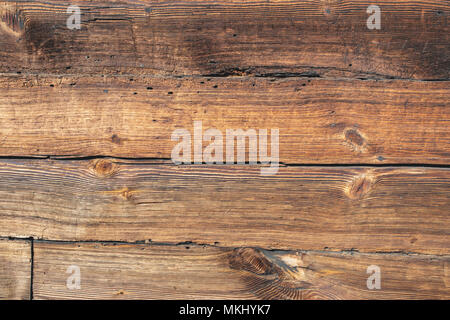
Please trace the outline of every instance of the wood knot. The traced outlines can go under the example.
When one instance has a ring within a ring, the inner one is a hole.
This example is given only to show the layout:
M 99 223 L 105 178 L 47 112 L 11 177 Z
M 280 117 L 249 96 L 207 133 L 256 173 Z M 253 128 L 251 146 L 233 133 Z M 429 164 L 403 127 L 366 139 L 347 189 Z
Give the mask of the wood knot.
M 135 198 L 135 194 L 139 191 L 130 189 L 128 187 L 124 187 L 120 189 L 111 190 L 103 191 L 101 192 L 106 195 L 114 196 L 114 202 L 118 199 L 120 199 L 131 202 L 131 203 L 136 204 Z
M 350 199 L 358 200 L 363 198 L 369 193 L 374 182 L 374 180 L 373 176 L 367 173 L 363 173 L 352 180 L 346 188 L 345 192 Z
M 117 134 L 113 134 L 111 137 L 111 141 L 115 144 L 119 144 L 118 145 L 122 144 L 122 140 Z
M 345 137 L 347 141 L 358 146 L 362 146 L 363 145 L 365 140 L 364 139 L 359 133 L 357 130 L 353 129 L 350 129 L 345 132 Z
M 262 252 L 256 249 L 252 248 L 241 248 L 234 250 L 229 260 L 231 269 L 245 270 L 255 274 L 264 275 L 271 274 L 275 272 L 273 264 L 266 258 Z
M 232 251 L 229 256 L 229 262 L 230 268 L 240 273 L 243 282 L 259 299 L 300 299 L 303 291 L 312 285 L 305 278 L 304 272 L 297 264 L 289 265 L 275 253 L 266 250 L 250 248 L 239 248 Z
M 348 129 L 344 131 L 344 135 L 345 143 L 352 149 L 357 152 L 365 152 L 366 148 L 367 142 L 365 138 L 357 129 Z
M 119 290 L 115 292 L 114 291 L 114 295 L 117 295 L 115 296 L 120 295 L 124 295 L 128 292 L 126 292 L 122 289 Z
M 133 198 L 133 191 L 126 187 L 121 190 L 120 191 L 120 195 L 124 200 L 131 201 Z
M 91 167 L 92 170 L 95 175 L 103 178 L 112 176 L 118 172 L 118 166 L 114 163 L 108 160 L 104 159 L 97 159 L 92 162 Z

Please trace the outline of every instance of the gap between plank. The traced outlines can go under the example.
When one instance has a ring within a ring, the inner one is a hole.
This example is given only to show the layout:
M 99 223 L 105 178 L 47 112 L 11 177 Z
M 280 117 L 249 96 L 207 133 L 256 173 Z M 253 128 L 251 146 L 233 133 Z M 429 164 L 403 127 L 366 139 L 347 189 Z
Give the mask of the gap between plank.
M 314 72 L 297 73 L 289 72 L 264 73 L 243 75 L 238 75 L 225 71 L 211 74 L 187 75 L 165 75 L 143 74 L 125 73 L 127 74 L 112 74 L 90 73 L 50 73 L 6 72 L 0 73 L 0 77 L 25 77 L 27 76 L 45 78 L 44 77 L 66 78 L 79 77 L 97 77 L 104 78 L 108 77 L 115 78 L 125 78 L 129 77 L 147 79 L 190 79 L 213 78 L 230 78 L 238 80 L 245 79 L 265 78 L 281 80 L 286 79 L 309 79 L 313 78 L 322 80 L 343 81 L 352 81 L 356 80 L 365 81 L 389 81 L 428 82 L 441 82 L 450 81 L 450 78 L 424 79 L 405 78 L 382 75 L 374 73 L 363 73 L 353 77 L 333 77 L 323 76 Z M 333 70 L 333 68 L 308 67 L 310 68 L 325 69 L 329 69 Z M 307 66 L 299 66 L 303 68 L 308 68 Z
M 143 165 L 167 165 L 167 164 L 176 166 L 170 158 L 138 157 L 123 157 L 103 155 L 92 156 L 64 155 L 39 155 L 35 156 L 0 156 L 0 161 L 5 160 L 44 160 L 67 161 L 86 161 L 98 159 L 125 160 L 136 161 L 128 163 L 126 162 L 121 162 L 122 164 Z M 416 168 L 420 167 L 431 168 L 450 168 L 450 164 L 409 163 L 388 163 L 384 164 L 370 163 L 289 163 L 279 162 L 280 167 L 382 167 L 386 168 L 393 167 L 412 167 Z M 216 166 L 216 164 L 211 165 L 206 163 L 200 164 L 183 164 L 183 166 L 197 166 L 201 165 L 208 166 Z M 219 166 L 232 166 L 238 164 L 230 164 L 224 163 Z M 259 163 L 253 166 L 259 167 L 263 164 Z M 139 162 L 149 161 L 145 163 L 139 163 Z M 245 165 L 251 166 L 247 162 Z
M 34 239 L 32 236 L 30 239 L 29 237 L 30 243 L 30 248 L 31 252 L 30 265 L 30 300 L 33 300 L 33 295 L 34 277 Z
M 271 252 L 280 252 L 291 253 L 300 252 L 307 253 L 336 254 L 350 254 L 381 255 L 415 256 L 420 256 L 439 259 L 448 259 L 450 256 L 445 254 L 439 255 L 397 250 L 395 251 L 380 251 L 368 252 L 360 251 L 356 248 L 336 250 L 322 250 L 288 249 L 280 249 L 274 248 L 268 249 L 256 246 L 223 246 L 212 244 L 206 244 L 189 241 L 179 242 L 159 242 L 146 240 L 128 241 L 96 240 L 65 240 L 45 239 L 29 237 L 28 238 L 4 236 L 0 235 L 0 239 L 15 241 L 31 240 L 32 259 L 31 270 L 31 279 L 33 279 L 34 242 L 39 243 L 69 244 L 86 243 L 91 243 L 117 245 L 137 245 L 160 246 L 169 246 L 173 247 L 182 246 L 207 247 L 225 249 L 252 248 L 259 249 Z M 30 295 L 32 298 L 32 291 L 30 291 Z

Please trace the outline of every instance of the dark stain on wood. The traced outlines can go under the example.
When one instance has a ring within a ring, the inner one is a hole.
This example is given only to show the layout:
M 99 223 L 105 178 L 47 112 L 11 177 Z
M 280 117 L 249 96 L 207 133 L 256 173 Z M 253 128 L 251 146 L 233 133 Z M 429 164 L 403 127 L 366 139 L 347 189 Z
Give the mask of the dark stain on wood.
M 381 30 L 368 30 L 365 23 L 368 17 L 365 9 L 372 3 L 353 1 L 345 4 L 340 2 L 324 5 L 322 1 L 273 3 L 259 1 L 250 5 L 246 2 L 224 1 L 216 2 L 210 1 L 174 3 L 169 4 L 153 3 L 151 13 L 143 6 L 130 1 L 106 4 L 100 7 L 94 3 L 84 3 L 82 25 L 83 33 L 90 36 L 78 36 L 76 32 L 65 27 L 67 15 L 59 3 L 50 1 L 39 7 L 40 2 L 25 1 L 20 3 L 20 12 L 27 17 L 26 44 L 29 51 L 49 57 L 49 59 L 21 66 L 39 72 L 49 68 L 65 74 L 66 61 L 71 61 L 74 67 L 70 73 L 80 73 L 84 71 L 114 74 L 217 75 L 292 76 L 337 76 L 415 79 L 449 79 L 450 63 L 441 50 L 448 50 L 448 40 L 449 28 L 446 22 L 449 5 L 445 0 L 424 3 L 417 0 L 410 0 L 400 8 L 394 3 L 383 1 L 379 3 L 383 10 L 383 26 Z M 23 62 L 14 55 L 8 53 L 0 64 L 0 70 L 17 69 Z
M 350 129 L 345 132 L 345 134 L 346 140 L 355 145 L 361 147 L 365 142 L 364 138 L 359 134 L 357 130 L 353 129 Z

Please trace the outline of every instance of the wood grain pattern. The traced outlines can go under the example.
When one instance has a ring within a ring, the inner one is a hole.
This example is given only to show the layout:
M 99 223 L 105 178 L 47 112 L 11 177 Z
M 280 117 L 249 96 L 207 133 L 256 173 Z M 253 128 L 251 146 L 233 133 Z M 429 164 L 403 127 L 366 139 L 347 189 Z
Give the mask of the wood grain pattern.
M 40 299 L 209 299 L 446 299 L 450 298 L 449 277 L 444 271 L 450 261 L 449 257 L 346 253 L 268 251 L 255 248 L 241 248 L 233 249 L 193 246 L 123 245 L 99 244 L 42 243 L 37 242 L 35 248 L 35 298 Z M 378 265 L 381 270 L 381 290 L 368 290 L 366 284 L 369 275 L 366 271 L 369 265 Z M 70 265 L 79 266 L 81 278 L 80 289 L 67 289 L 66 282 L 69 275 L 65 272 Z
M 175 243 L 189 241 L 227 246 L 258 246 L 263 248 L 336 250 L 353 249 L 364 251 L 403 251 L 442 254 L 449 254 L 450 169 L 418 168 L 282 167 L 276 176 L 260 176 L 259 167 L 243 166 L 179 166 L 138 161 L 96 159 L 92 161 L 30 160 L 7 160 L 0 162 L 0 229 L 6 235 L 57 240 L 86 240 L 141 241 L 150 239 L 154 241 Z
M 186 0 L 182 1 L 148 0 L 0 1 L 0 299 L 449 299 L 450 227 L 450 37 L 449 0 L 305 0 Z M 279 129 L 280 170 L 274 176 L 260 176 L 261 165 L 173 165 L 170 160 L 176 142 L 170 139 L 175 129 L 187 129 L 192 135 L 194 121 L 202 121 L 203 129 L 216 128 L 225 136 L 227 129 Z M 367 266 L 378 265 L 382 272 L 382 290 L 367 290 Z M 67 290 L 67 266 L 81 266 L 82 290 Z M 381 30 L 369 30 L 366 24 L 369 4 L 381 7 Z M 81 30 L 70 30 L 66 25 L 68 5 L 81 7 Z
M 302 74 L 311 76 L 386 77 L 425 79 L 449 79 L 450 61 L 448 57 L 450 29 L 447 22 L 450 11 L 449 2 L 445 0 L 423 1 L 416 0 L 388 1 L 235 1 L 231 0 L 211 1 L 104 1 L 81 0 L 69 3 L 79 5 L 82 11 L 82 30 L 71 30 L 66 27 L 68 2 L 54 1 L 3 1 L 0 10 L 0 42 L 1 52 L 0 72 L 89 73 L 113 74 L 122 73 L 165 75 L 215 74 L 220 75 L 266 75 L 281 74 L 285 76 Z M 368 6 L 376 4 L 381 8 L 381 30 L 369 30 L 365 24 L 369 16 L 366 12 Z
M 14 241 L 10 240 L 0 239 L 0 300 L 9 300 L 30 299 L 31 268 L 31 245 L 29 241 L 21 240 Z
M 115 77 L 0 77 L 0 156 L 38 156 L 42 155 L 144 157 L 170 159 L 172 149 L 178 143 L 171 140 L 171 133 L 178 128 L 185 128 L 193 134 L 193 121 L 202 121 L 204 130 L 217 127 L 224 135 L 227 129 L 266 129 L 279 128 L 280 161 L 286 163 L 346 164 L 351 163 L 413 163 L 450 164 L 450 99 L 449 82 L 311 80 L 298 78 L 278 81 L 246 78 L 188 78 L 182 79 Z

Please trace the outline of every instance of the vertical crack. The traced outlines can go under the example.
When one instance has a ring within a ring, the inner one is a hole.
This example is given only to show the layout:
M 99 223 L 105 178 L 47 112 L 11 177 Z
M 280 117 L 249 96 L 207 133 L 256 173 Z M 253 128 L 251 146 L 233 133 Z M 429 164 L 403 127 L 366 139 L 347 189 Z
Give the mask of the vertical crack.
M 34 269 L 34 238 L 32 237 L 30 237 L 31 251 L 31 267 L 30 269 L 31 273 L 30 278 L 30 300 L 33 300 L 33 295 Z

